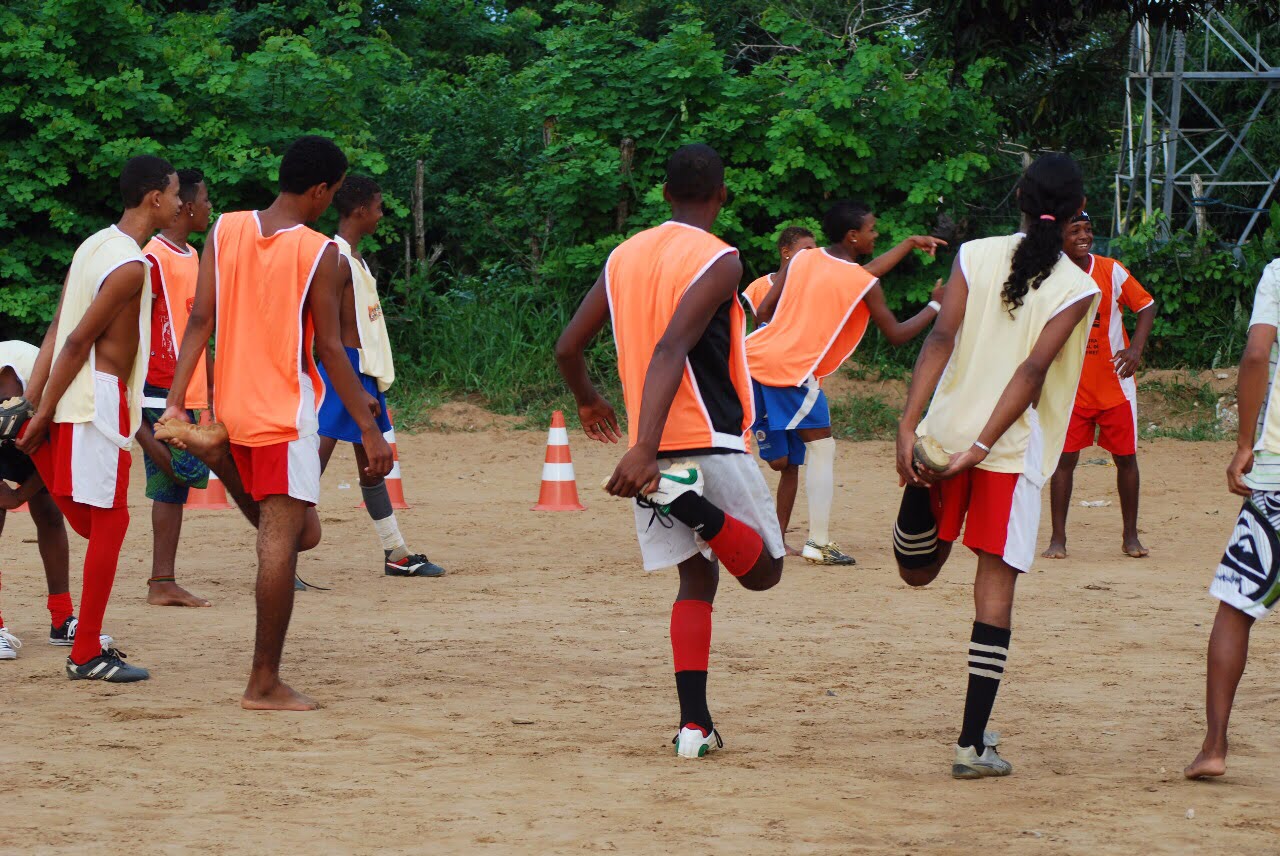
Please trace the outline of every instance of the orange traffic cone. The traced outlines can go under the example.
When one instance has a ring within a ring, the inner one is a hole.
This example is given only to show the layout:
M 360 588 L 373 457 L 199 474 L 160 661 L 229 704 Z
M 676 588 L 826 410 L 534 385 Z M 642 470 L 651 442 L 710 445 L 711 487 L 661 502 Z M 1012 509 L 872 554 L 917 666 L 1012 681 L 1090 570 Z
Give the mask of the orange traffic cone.
M 539 500 L 532 510 L 547 511 L 580 511 L 585 510 L 579 501 L 568 441 L 566 425 L 562 411 L 555 411 L 552 418 L 543 470 Z
M 184 508 L 202 510 L 228 510 L 234 508 L 227 500 L 225 489 L 221 482 L 214 473 L 210 470 L 208 485 L 206 489 L 191 488 Z M 200 424 L 205 425 L 212 423 L 210 411 L 206 409 L 201 413 Z
M 393 454 L 393 465 L 391 470 L 385 478 L 386 487 L 392 508 L 396 510 L 404 510 L 410 508 L 405 499 L 404 493 L 393 421 L 393 414 L 389 406 L 387 409 L 388 421 L 392 423 L 391 427 L 383 436 L 390 446 Z M 365 508 L 365 503 L 361 502 L 358 507 Z

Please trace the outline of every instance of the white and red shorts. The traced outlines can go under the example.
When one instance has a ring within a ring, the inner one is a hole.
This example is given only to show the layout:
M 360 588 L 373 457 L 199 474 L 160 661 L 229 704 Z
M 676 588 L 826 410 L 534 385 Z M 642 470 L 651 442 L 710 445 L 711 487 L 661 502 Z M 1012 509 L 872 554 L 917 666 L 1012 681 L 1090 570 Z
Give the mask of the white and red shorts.
M 319 454 L 319 434 L 314 434 L 292 441 L 253 447 L 232 443 L 231 451 L 245 491 L 257 502 L 269 496 L 289 496 L 316 506 L 319 500 L 321 470 Z
M 951 542 L 959 540 L 963 526 L 963 544 L 975 552 L 991 553 L 1019 571 L 1028 572 L 1034 559 L 1041 511 L 1041 487 L 1022 474 L 970 469 L 949 480 L 932 485 L 931 491 L 940 540 Z
M 1137 430 L 1137 420 L 1136 401 L 1130 400 L 1122 404 L 1108 409 L 1074 408 L 1070 420 L 1063 454 L 1076 453 L 1095 444 L 1095 435 L 1097 444 L 1115 456 L 1128 456 L 1136 454 Z
M 101 372 L 94 372 L 95 414 L 93 422 L 75 423 L 50 423 L 47 441 L 36 450 L 32 458 L 49 491 L 55 496 L 68 498 L 80 504 L 107 509 L 126 507 L 131 456 L 128 450 L 132 441 L 129 413 L 129 396 L 124 382 L 115 376 Z

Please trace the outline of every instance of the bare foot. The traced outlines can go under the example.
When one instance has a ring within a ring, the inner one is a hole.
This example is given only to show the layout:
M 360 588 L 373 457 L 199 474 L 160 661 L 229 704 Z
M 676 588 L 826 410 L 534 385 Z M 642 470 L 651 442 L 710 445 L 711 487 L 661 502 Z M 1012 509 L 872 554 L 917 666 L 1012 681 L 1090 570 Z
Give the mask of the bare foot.
M 1122 551 L 1129 556 L 1135 558 L 1146 558 L 1149 554 L 1149 550 L 1143 546 L 1136 535 L 1129 537 L 1124 537 Z
M 229 451 L 229 439 L 227 431 L 223 424 L 216 422 L 207 425 L 199 426 L 177 419 L 171 419 L 155 423 L 154 435 L 157 439 L 181 449 L 187 450 L 203 461 L 216 460 Z
M 1064 559 L 1068 556 L 1066 548 L 1065 541 L 1051 541 L 1047 549 L 1042 554 L 1042 558 L 1055 559 Z
M 1209 777 L 1215 777 L 1222 776 L 1226 771 L 1225 755 L 1208 755 L 1203 749 L 1191 764 L 1184 769 L 1184 776 L 1191 780 Z
M 318 708 L 319 704 L 309 697 L 298 692 L 282 682 L 277 682 L 263 691 L 247 689 L 241 700 L 241 707 L 246 710 L 265 711 L 310 711 Z
M 785 549 L 785 556 L 788 557 L 799 556 L 802 554 L 797 550 L 788 544 L 784 543 Z
M 192 594 L 173 581 L 158 581 L 156 582 L 149 582 L 147 600 L 148 605 L 165 606 L 192 607 L 211 607 L 211 602 Z

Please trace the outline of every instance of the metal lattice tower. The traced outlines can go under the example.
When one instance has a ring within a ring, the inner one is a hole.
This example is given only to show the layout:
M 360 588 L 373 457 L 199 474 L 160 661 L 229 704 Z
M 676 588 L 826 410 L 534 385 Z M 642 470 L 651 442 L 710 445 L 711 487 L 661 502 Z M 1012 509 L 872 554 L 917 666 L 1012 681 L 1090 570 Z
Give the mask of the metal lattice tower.
M 1162 212 L 1171 228 L 1212 225 L 1221 238 L 1241 246 L 1254 231 L 1280 183 L 1280 164 L 1263 164 L 1249 148 L 1249 132 L 1280 85 L 1280 67 L 1265 60 L 1260 43 L 1246 40 L 1220 12 L 1201 14 L 1189 30 L 1153 29 L 1144 21 L 1135 26 L 1125 87 L 1125 104 L 1119 168 L 1115 178 L 1115 233 L 1121 233 L 1156 212 Z M 1202 95 L 1217 87 L 1238 86 L 1262 83 L 1261 94 L 1247 117 L 1219 117 Z M 1214 195 L 1227 189 L 1234 202 L 1222 203 Z M 1280 97 L 1271 106 L 1280 106 Z

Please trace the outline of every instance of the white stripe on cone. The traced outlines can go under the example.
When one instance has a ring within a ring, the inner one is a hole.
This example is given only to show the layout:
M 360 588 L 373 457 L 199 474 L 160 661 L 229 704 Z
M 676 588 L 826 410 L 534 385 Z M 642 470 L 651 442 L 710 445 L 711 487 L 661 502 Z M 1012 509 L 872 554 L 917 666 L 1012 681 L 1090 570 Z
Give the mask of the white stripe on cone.
M 391 469 L 385 478 L 390 479 L 400 479 L 401 475 L 400 466 L 398 460 L 395 460 Z
M 575 480 L 574 471 L 572 463 L 544 463 L 542 475 L 542 480 L 550 482 L 570 482 Z
M 559 427 L 554 427 L 549 429 L 548 445 L 555 446 L 568 446 L 568 435 L 567 428 Z
M 382 435 L 386 441 L 390 444 L 394 444 L 396 441 L 394 426 L 387 431 Z

